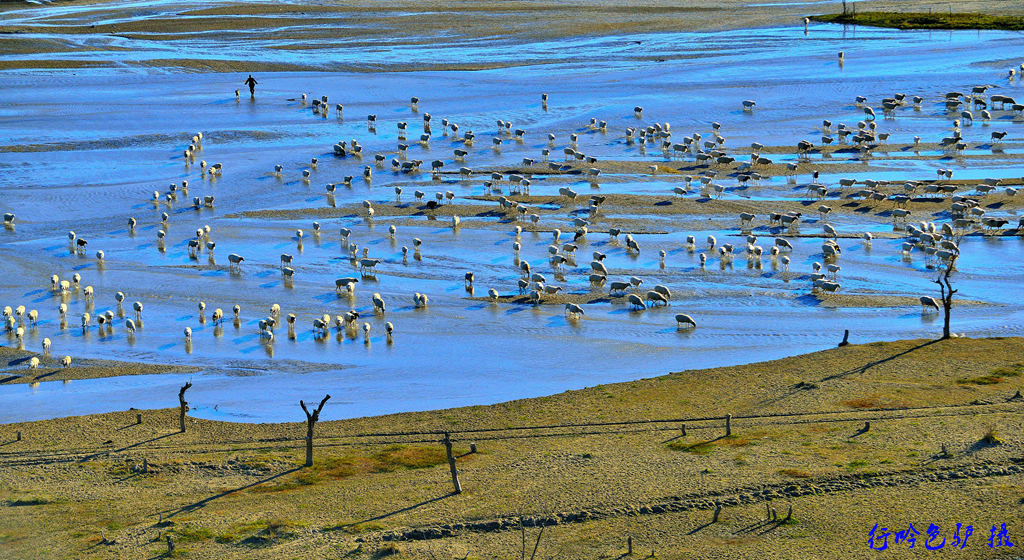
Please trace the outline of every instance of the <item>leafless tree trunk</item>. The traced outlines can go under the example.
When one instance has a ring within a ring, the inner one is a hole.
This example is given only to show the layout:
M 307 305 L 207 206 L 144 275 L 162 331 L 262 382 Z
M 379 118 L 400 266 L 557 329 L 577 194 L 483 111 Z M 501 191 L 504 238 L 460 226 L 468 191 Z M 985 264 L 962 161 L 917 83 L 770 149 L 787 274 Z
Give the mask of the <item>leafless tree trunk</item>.
M 180 390 L 178 395 L 179 401 L 179 424 L 180 432 L 183 433 L 186 431 L 185 417 L 188 403 L 184 398 L 185 392 L 192 386 L 192 382 L 187 382 Z
M 943 335 L 942 340 L 951 338 L 950 329 L 950 320 L 953 294 L 959 291 L 952 288 L 950 281 L 950 277 L 956 261 L 956 256 L 948 263 L 947 267 L 934 282 L 940 286 L 940 291 L 944 314 Z
M 313 435 L 315 424 L 319 419 L 319 415 L 324 405 L 330 397 L 328 393 L 322 400 L 317 407 L 311 414 L 302 400 L 300 400 L 300 406 L 306 415 L 307 419 L 306 450 L 306 457 L 305 466 L 309 467 L 313 466 Z

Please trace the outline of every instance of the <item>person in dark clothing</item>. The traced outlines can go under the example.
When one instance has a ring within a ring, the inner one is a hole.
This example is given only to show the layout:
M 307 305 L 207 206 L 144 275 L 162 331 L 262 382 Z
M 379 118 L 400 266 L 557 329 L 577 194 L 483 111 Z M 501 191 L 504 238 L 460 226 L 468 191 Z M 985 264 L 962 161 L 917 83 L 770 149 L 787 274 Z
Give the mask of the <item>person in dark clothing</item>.
M 254 96 L 255 86 L 258 82 L 254 79 L 252 75 L 250 74 L 247 79 L 244 83 L 249 86 L 251 96 L 255 97 Z

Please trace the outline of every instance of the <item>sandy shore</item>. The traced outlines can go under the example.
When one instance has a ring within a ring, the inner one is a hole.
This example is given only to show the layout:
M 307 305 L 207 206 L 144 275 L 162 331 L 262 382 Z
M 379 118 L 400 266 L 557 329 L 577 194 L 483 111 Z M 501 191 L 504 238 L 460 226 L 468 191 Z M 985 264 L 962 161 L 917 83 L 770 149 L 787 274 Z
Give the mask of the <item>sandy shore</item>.
M 94 359 L 73 359 L 71 367 L 61 367 L 61 355 L 45 355 L 13 348 L 0 346 L 0 384 L 31 383 L 54 381 L 65 381 L 94 378 L 169 373 L 185 373 L 197 371 L 194 367 L 126 362 Z M 40 367 L 34 370 L 29 368 L 29 360 L 33 357 L 40 358 Z
M 1010 399 L 1021 386 L 1023 338 L 867 343 L 769 362 L 675 374 L 503 404 L 321 423 L 317 428 L 316 466 L 299 470 L 303 424 L 238 424 L 188 419 L 188 432 L 177 434 L 175 410 L 134 411 L 4 425 L 0 437 L 0 538 L 11 557 L 149 558 L 166 550 L 167 535 L 186 557 L 256 558 L 337 554 L 370 559 L 397 552 L 403 558 L 471 557 L 508 558 L 520 549 L 519 519 L 548 524 L 540 544 L 548 557 L 585 558 L 622 554 L 628 535 L 645 555 L 652 547 L 659 557 L 738 558 L 774 553 L 778 557 L 856 557 L 867 554 L 866 535 L 875 522 L 888 526 L 936 524 L 951 532 L 955 522 L 973 523 L 976 536 L 1005 521 L 1020 499 L 1024 472 L 1014 461 L 1021 442 L 1020 400 Z M 451 496 L 447 469 L 438 443 L 373 444 L 437 439 L 437 435 L 356 437 L 358 433 L 453 431 L 464 493 Z M 677 424 L 635 424 L 459 434 L 472 429 L 716 416 L 688 422 L 685 437 Z M 776 508 L 782 519 L 792 504 L 793 520 L 784 524 L 765 521 L 766 508 Z M 734 413 L 733 436 L 723 438 L 721 414 Z M 725 506 L 718 523 L 708 524 L 716 501 Z M 990 552 L 981 538 L 970 543 L 980 558 Z M 988 444 L 981 438 L 992 429 L 1003 444 Z M 892 557 L 912 557 L 915 551 L 893 548 Z M 539 529 L 526 530 L 532 546 Z M 947 504 L 936 511 L 934 498 Z

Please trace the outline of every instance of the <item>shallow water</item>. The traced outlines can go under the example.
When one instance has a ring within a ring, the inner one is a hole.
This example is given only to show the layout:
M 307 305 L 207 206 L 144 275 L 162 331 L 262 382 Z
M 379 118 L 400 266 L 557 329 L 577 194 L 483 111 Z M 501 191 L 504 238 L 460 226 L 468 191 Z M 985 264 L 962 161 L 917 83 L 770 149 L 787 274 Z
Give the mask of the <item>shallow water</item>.
M 671 307 L 632 312 L 627 304 L 588 303 L 584 320 L 569 321 L 560 306 L 525 306 L 468 300 L 462 274 L 475 272 L 475 295 L 516 293 L 519 273 L 512 251 L 512 225 L 493 218 L 465 218 L 459 231 L 424 217 L 322 218 L 319 238 L 311 234 L 313 220 L 229 217 L 249 210 L 328 207 L 324 183 L 339 182 L 334 204 L 391 203 L 398 184 L 408 204 L 414 191 L 453 191 L 458 198 L 485 193 L 481 177 L 403 175 L 376 168 L 369 186 L 359 176 L 376 152 L 395 153 L 398 121 L 408 121 L 410 139 L 419 137 L 424 111 L 433 115 L 434 135 L 427 148 L 411 144 L 409 158 L 446 160 L 445 169 L 517 166 L 523 157 L 537 157 L 549 130 L 557 135 L 555 155 L 577 131 L 580 150 L 604 160 L 639 160 L 671 165 L 658 149 L 642 154 L 621 137 L 626 126 L 669 121 L 678 135 L 699 131 L 708 139 L 712 119 L 721 122 L 727 148 L 818 140 L 822 118 L 853 125 L 864 115 L 851 101 L 860 93 L 874 101 L 898 91 L 928 98 L 921 110 L 901 109 L 896 118 L 876 121 L 895 147 L 917 135 L 933 141 L 950 133 L 950 120 L 938 102 L 944 92 L 997 81 L 1009 95 L 1020 95 L 1018 82 L 1006 82 L 992 61 L 1020 51 L 1024 36 L 1015 33 L 858 31 L 816 26 L 807 37 L 801 28 L 645 35 L 641 54 L 627 44 L 636 37 L 585 38 L 559 43 L 506 44 L 384 45 L 369 52 L 330 51 L 331 61 L 358 70 L 361 65 L 406 66 L 447 58 L 518 66 L 477 72 L 263 73 L 255 100 L 233 97 L 245 76 L 130 69 L 0 72 L 0 211 L 17 213 L 16 227 L 0 231 L 0 304 L 40 309 L 41 322 L 27 334 L 25 348 L 37 349 L 43 336 L 53 339 L 53 354 L 197 365 L 189 400 L 197 417 L 250 421 L 296 420 L 291 402 L 332 393 L 325 419 L 503 401 L 687 369 L 764 360 L 832 347 L 848 327 L 855 342 L 934 336 L 942 322 L 916 308 L 827 308 L 808 295 L 810 264 L 821 259 L 821 238 L 795 238 L 790 274 L 766 255 L 758 265 L 738 254 L 730 267 L 713 257 L 702 270 L 696 260 L 707 234 L 742 247 L 735 216 L 708 216 L 707 227 L 680 230 L 668 216 L 645 216 L 668 234 L 635 234 L 644 251 L 633 257 L 604 233 L 591 233 L 582 241 L 576 263 L 557 279 L 546 260 L 553 226 L 570 232 L 564 212 L 541 221 L 541 232 L 523 232 L 521 257 L 566 292 L 587 292 L 590 252 L 604 251 L 612 280 L 641 275 L 645 289 L 664 283 L 674 294 Z M 964 239 L 956 282 L 962 298 L 990 303 L 956 310 L 953 330 L 974 336 L 1019 335 L 1024 331 L 1024 308 L 1012 288 L 1024 281 L 1024 242 L 1018 237 Z M 0 422 L 175 404 L 174 390 L 187 375 L 166 375 L 0 386 Z M 840 277 L 844 293 L 934 294 L 933 272 L 919 252 L 902 259 L 899 239 L 877 239 L 870 245 L 844 238 Z M 838 178 L 931 179 L 938 168 L 953 168 L 956 178 L 1021 177 L 1017 152 L 987 161 L 922 152 L 923 159 L 888 159 L 903 155 L 896 147 L 870 160 L 885 171 L 822 173 L 822 181 L 833 187 Z M 670 194 L 678 178 L 609 172 L 595 191 L 585 182 L 536 175 L 531 194 L 554 194 L 567 183 L 580 192 Z M 111 333 L 77 328 L 79 314 L 116 310 L 115 291 L 144 304 L 144 326 L 130 338 L 119 318 Z M 351 240 L 382 260 L 375 278 L 362 278 L 353 301 L 334 293 L 334 278 L 359 275 L 338 235 L 339 226 L 353 229 Z M 206 43 L 135 42 L 122 60 L 220 55 L 213 37 Z M 371 325 L 369 345 L 360 331 L 314 340 L 309 321 L 323 313 L 342 314 L 352 307 Z M 48 276 L 76 273 L 98 294 L 91 305 L 77 292 L 68 297 L 70 328 L 60 328 Z M 274 344 L 260 342 L 257 326 L 273 302 L 299 317 L 295 341 L 280 327 Z M 992 130 L 1010 130 L 1008 141 L 1022 139 L 1012 112 L 993 112 L 998 122 L 963 127 L 971 146 L 986 143 Z M 478 134 L 465 164 L 452 162 L 453 141 L 438 134 L 442 117 Z M 802 199 L 805 189 L 777 177 L 744 190 L 753 200 Z M 892 231 L 891 223 L 869 216 L 837 216 L 830 221 L 841 232 Z M 202 225 L 211 225 L 216 255 L 189 259 L 185 243 Z M 490 147 L 499 117 L 528 131 L 523 143 L 506 140 L 498 152 Z M 151 192 L 188 179 L 190 193 L 169 206 L 152 204 Z M 263 48 L 258 39 L 237 57 L 286 62 L 302 54 Z M 331 115 L 322 119 L 297 100 L 298 92 L 330 96 Z M 363 160 L 333 158 L 331 144 L 355 138 L 365 146 Z M 196 304 L 202 300 L 230 316 L 220 329 L 198 321 Z M 206 135 L 195 165 L 187 168 L 180 153 L 199 129 Z M 295 256 L 296 277 L 286 284 L 277 269 L 283 251 Z M 200 174 L 198 159 L 225 164 L 223 176 L 213 180 Z M 682 311 L 696 317 L 698 329 L 678 332 L 672 316 Z M 85 256 L 69 252 L 68 229 L 90 242 Z M 388 305 L 386 317 L 373 317 L 369 296 L 378 291 Z M 193 210 L 189 199 L 215 194 L 214 209 Z M 227 271 L 227 254 L 245 255 L 241 274 Z M 414 237 L 424 240 L 420 258 L 401 256 Z M 163 252 L 156 237 L 163 211 L 170 215 Z M 321 160 L 307 185 L 299 175 L 314 155 Z M 591 117 L 609 122 L 606 134 L 584 130 Z M 430 295 L 427 309 L 412 308 L 413 291 Z M 111 52 L 75 51 L 66 56 L 110 58 Z M 395 344 L 385 343 L 384 321 L 395 324 Z M 735 180 L 725 177 L 726 199 L 736 199 Z M 739 110 L 742 98 L 758 101 L 753 114 Z M 808 216 L 802 232 L 820 231 L 816 216 Z M 230 307 L 242 305 L 240 325 L 231 324 Z M 695 252 L 682 248 L 689 233 L 700 241 Z M 365 115 L 377 114 L 376 133 L 368 132 Z M 1014 212 L 995 207 L 988 214 L 1018 219 Z M 194 331 L 190 349 L 181 335 L 186 325 Z M 129 215 L 140 221 L 133 236 L 126 228 Z M 388 224 L 399 223 L 396 241 L 387 237 Z M 769 247 L 773 235 L 762 228 L 760 244 Z M 417 112 L 408 107 L 412 94 L 422 98 Z M 633 117 L 633 105 L 644 105 L 644 119 Z M 340 184 L 345 175 L 357 176 L 350 189 Z M 546 111 L 539 102 L 540 92 L 551 94 Z M 98 248 L 107 254 L 102 267 L 93 256 Z M 285 166 L 281 178 L 270 174 L 275 163 Z M 842 68 L 834 58 L 838 49 L 847 52 Z M 306 232 L 300 249 L 294 229 Z M 657 250 L 669 253 L 662 269 Z

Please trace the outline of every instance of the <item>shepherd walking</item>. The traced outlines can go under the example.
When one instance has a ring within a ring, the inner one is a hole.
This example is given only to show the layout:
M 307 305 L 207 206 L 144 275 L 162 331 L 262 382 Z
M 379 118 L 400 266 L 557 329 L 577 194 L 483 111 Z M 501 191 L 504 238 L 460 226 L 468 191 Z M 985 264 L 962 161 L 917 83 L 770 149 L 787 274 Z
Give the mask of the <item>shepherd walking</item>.
M 250 74 L 247 79 L 244 83 L 249 86 L 251 97 L 254 97 L 255 87 L 258 82 L 254 79 L 252 75 Z

